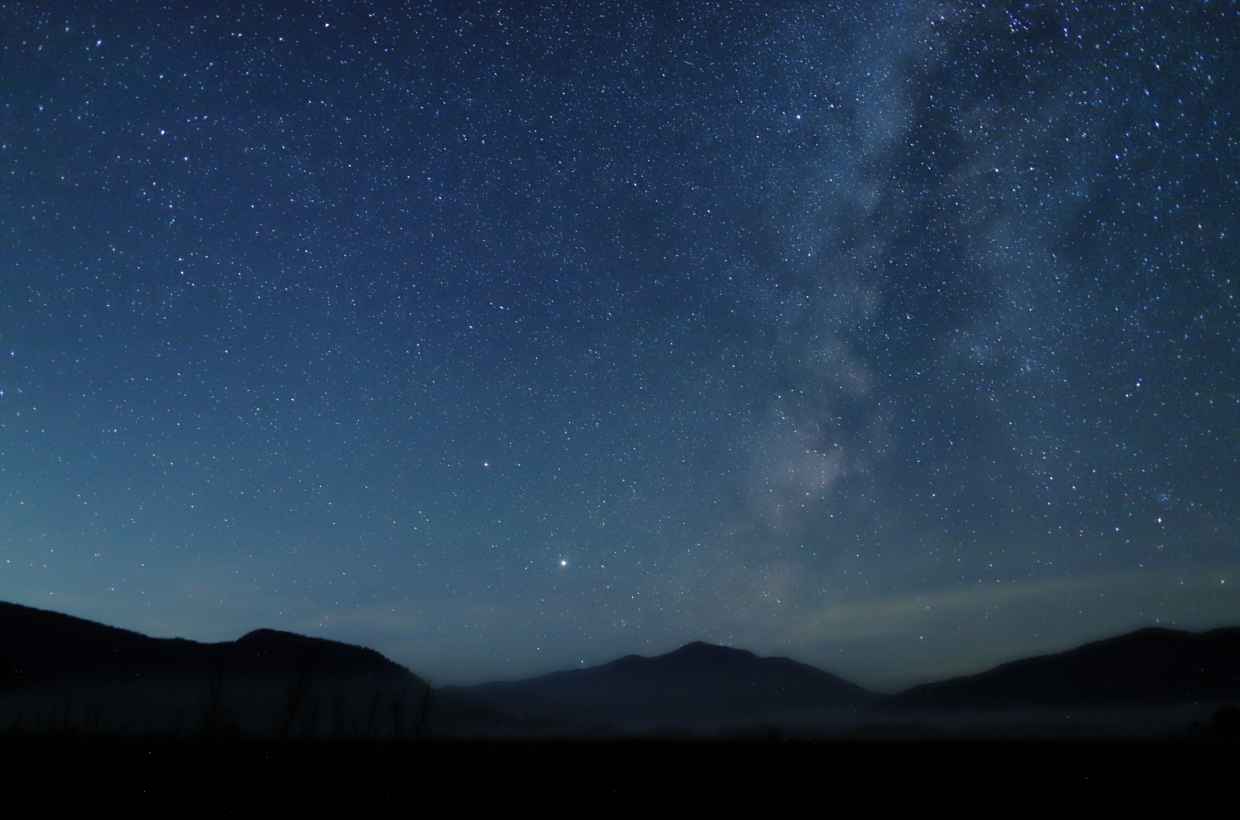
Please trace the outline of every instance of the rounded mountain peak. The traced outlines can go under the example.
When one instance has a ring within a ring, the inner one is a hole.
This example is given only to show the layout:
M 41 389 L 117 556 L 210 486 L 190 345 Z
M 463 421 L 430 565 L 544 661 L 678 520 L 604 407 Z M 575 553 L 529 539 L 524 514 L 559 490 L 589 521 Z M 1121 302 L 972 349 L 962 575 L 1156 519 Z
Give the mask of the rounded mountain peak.
M 676 657 L 701 659 L 718 658 L 747 658 L 754 657 L 752 653 L 746 650 L 729 647 L 702 641 L 693 641 L 669 653 L 667 657 Z

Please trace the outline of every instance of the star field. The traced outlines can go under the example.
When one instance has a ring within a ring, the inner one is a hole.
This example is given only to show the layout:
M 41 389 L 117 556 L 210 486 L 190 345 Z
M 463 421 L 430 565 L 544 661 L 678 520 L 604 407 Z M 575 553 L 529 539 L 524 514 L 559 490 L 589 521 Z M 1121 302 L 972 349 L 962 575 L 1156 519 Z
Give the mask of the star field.
M 153 633 L 216 641 L 265 625 L 367 644 L 440 683 L 512 677 L 705 639 L 802 659 L 873 686 L 894 686 L 1152 623 L 1198 627 L 1240 621 L 1240 274 L 1236 262 L 1240 192 L 1240 7 L 1234 2 L 564 2 L 142 3 L 50 2 L 7 3 L 0 11 L 0 588 L 0 597 Z

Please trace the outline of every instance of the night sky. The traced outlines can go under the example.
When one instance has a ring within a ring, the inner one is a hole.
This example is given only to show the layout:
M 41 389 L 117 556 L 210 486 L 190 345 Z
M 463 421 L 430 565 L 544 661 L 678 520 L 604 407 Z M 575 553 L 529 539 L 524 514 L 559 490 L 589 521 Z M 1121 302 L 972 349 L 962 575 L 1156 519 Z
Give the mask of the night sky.
M 160 635 L 224 641 L 264 625 L 370 645 L 440 684 L 514 677 L 707 640 L 808 661 L 867 685 L 892 687 L 1154 623 L 1197 628 L 1240 620 L 1240 6 L 1235 2 L 429 2 L 247 3 L 33 0 L 0 5 L 0 598 Z

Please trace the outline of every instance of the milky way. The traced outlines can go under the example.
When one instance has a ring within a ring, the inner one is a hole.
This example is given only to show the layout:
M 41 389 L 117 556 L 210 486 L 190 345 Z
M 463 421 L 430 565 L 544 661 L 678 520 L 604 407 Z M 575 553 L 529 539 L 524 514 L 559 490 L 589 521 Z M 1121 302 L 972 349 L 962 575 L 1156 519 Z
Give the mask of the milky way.
M 1240 316 L 1238 312 L 1240 9 L 1235 2 L 985 2 L 141 3 L 39 2 L 0 8 L 0 597 L 153 633 L 214 641 L 264 625 L 368 644 L 441 683 L 516 676 L 704 639 L 799 658 L 874 686 L 895 686 L 1148 624 L 1199 627 L 1240 620 Z

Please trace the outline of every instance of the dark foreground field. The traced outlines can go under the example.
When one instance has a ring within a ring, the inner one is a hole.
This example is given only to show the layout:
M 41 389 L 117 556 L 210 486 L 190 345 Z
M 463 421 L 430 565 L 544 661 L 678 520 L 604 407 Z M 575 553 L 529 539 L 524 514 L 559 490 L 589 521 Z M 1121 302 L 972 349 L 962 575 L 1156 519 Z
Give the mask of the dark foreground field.
M 136 800 L 188 789 L 209 798 L 216 789 L 284 792 L 300 801 L 319 793 L 386 795 L 414 803 L 430 795 L 464 806 L 522 795 L 554 803 L 592 796 L 642 801 L 667 792 L 695 795 L 712 802 L 746 795 L 769 799 L 806 795 L 826 801 L 860 796 L 879 801 L 951 792 L 977 796 L 997 791 L 1009 795 L 1080 789 L 1131 796 L 1153 789 L 1205 788 L 1233 783 L 1240 743 L 1208 735 L 1174 740 L 1106 741 L 802 741 L 773 738 L 705 741 L 660 739 L 580 741 L 286 741 L 26 736 L 9 735 L 0 740 L 10 784 L 24 782 L 22 772 L 63 783 L 90 784 L 91 794 Z

